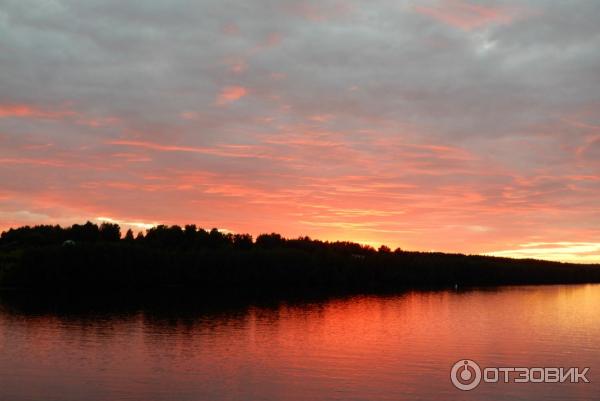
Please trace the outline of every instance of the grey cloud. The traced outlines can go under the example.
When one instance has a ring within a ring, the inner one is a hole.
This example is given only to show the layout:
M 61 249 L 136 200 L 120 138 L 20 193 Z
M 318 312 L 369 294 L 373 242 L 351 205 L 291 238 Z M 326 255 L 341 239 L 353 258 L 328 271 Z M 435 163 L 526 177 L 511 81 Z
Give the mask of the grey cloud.
M 597 165 L 590 160 L 598 154 L 596 141 L 589 145 L 589 136 L 598 132 L 594 128 L 576 127 L 565 121 L 596 125 L 594 111 L 600 100 L 600 54 L 599 3 L 588 1 L 497 1 L 476 3 L 488 7 L 507 7 L 516 13 L 509 23 L 490 24 L 466 31 L 415 11 L 416 2 L 376 1 L 234 1 L 0 0 L 0 106 L 25 104 L 46 112 L 73 111 L 73 115 L 55 119 L 20 116 L 0 116 L 0 158 L 67 158 L 68 163 L 90 163 L 89 168 L 60 175 L 40 168 L 26 171 L 14 166 L 0 172 L 0 179 L 8 189 L 21 193 L 34 192 L 39 181 L 63 194 L 88 182 L 138 181 L 142 176 L 177 170 L 227 175 L 274 193 L 288 185 L 301 187 L 310 179 L 362 174 L 385 184 L 408 183 L 425 192 L 462 183 L 482 193 L 490 205 L 507 204 L 502 192 L 508 186 L 524 198 L 539 202 L 563 199 L 574 202 L 570 181 L 527 180 L 540 175 L 597 175 Z M 184 146 L 253 145 L 289 157 L 290 161 L 160 152 L 110 145 L 117 138 Z M 464 148 L 476 161 L 445 160 L 435 153 L 424 153 L 420 172 L 438 173 L 426 178 L 413 171 L 388 173 L 390 169 L 416 163 L 403 144 L 433 144 Z M 306 144 L 283 146 L 265 142 L 270 137 L 284 141 L 314 134 L 317 139 L 337 141 L 339 146 L 315 149 Z M 216 103 L 222 88 L 242 85 L 248 94 L 223 106 Z M 97 203 L 118 204 L 98 188 L 87 192 Z M 147 157 L 147 162 L 125 164 L 124 152 Z M 105 170 L 95 170 L 98 159 L 111 163 Z M 140 200 L 139 194 L 123 193 L 113 196 Z M 390 204 L 403 194 L 398 190 L 389 200 Z M 52 143 L 49 149 L 27 147 Z M 519 179 L 532 184 L 526 189 Z

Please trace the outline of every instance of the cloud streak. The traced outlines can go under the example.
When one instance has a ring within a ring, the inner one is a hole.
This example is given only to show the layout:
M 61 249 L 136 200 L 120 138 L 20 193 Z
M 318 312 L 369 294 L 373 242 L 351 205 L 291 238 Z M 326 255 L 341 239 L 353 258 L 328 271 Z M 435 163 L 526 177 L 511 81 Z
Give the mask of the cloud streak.
M 238 100 L 247 95 L 247 89 L 241 86 L 229 86 L 222 89 L 217 99 L 217 105 L 223 105 L 234 102 Z M 242 68 L 238 65 L 234 65 L 233 70 L 236 72 L 240 72 Z
M 75 116 L 76 112 L 69 110 L 44 110 L 31 106 L 23 104 L 6 104 L 4 105 L 0 104 L 0 118 L 30 118 L 53 119 L 58 119 Z
M 468 31 L 488 26 L 494 24 L 509 24 L 515 17 L 515 11 L 505 7 L 484 6 L 471 2 L 460 0 L 442 0 L 432 6 L 415 6 L 415 11 L 449 25 L 453 27 Z

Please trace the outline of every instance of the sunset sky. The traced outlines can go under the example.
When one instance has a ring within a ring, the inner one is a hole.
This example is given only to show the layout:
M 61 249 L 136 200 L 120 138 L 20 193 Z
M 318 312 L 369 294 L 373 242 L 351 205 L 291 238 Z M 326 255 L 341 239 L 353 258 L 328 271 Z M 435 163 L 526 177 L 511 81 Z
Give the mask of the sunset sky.
M 138 231 L 155 224 L 187 224 L 254 234 L 275 231 L 289 237 L 305 235 L 326 240 L 341 239 L 413 250 L 430 250 L 600 262 L 600 1 L 476 1 L 454 0 L 287 1 L 275 0 L 246 1 L 0 0 L 0 231 L 17 225 L 113 221 Z

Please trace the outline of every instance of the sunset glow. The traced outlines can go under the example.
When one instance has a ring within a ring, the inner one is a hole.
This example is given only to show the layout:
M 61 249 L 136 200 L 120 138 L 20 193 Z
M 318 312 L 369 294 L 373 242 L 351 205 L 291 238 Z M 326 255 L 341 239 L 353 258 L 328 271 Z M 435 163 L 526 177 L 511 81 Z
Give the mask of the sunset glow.
M 268 1 L 261 5 L 204 1 L 144 2 L 60 0 L 34 6 L 12 1 L 0 7 L 0 231 L 26 224 L 66 224 L 109 221 L 138 232 L 157 224 L 188 224 L 254 234 L 276 231 L 287 237 L 308 236 L 325 240 L 346 240 L 413 250 L 457 252 L 581 262 L 600 262 L 600 61 L 598 27 L 599 3 L 586 1 L 567 2 L 434 0 L 418 1 Z

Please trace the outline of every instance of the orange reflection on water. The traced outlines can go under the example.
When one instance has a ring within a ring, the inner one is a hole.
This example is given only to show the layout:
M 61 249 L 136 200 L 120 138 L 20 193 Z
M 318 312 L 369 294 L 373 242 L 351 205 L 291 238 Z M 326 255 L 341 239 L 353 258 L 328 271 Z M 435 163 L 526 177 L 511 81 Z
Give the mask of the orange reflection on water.
M 156 400 L 179 399 L 227 399 L 301 400 L 366 399 L 373 400 L 404 399 L 493 399 L 527 395 L 528 399 L 577 399 L 598 391 L 594 381 L 586 387 L 574 385 L 487 385 L 471 393 L 458 392 L 449 382 L 449 369 L 458 359 L 471 358 L 485 366 L 590 366 L 593 372 L 599 358 L 600 286 L 572 286 L 514 287 L 463 291 L 412 292 L 391 296 L 361 296 L 306 302 L 282 302 L 273 304 L 222 308 L 177 308 L 165 311 L 145 308 L 125 313 L 77 314 L 44 311 L 35 313 L 5 308 L 0 314 L 0 398 L 13 400 L 58 398 L 66 400 L 135 399 Z

